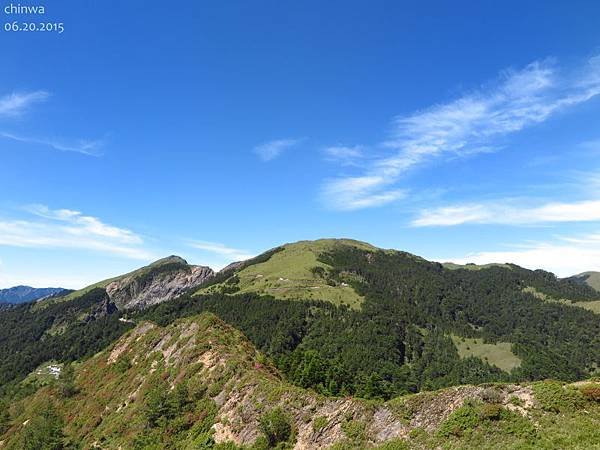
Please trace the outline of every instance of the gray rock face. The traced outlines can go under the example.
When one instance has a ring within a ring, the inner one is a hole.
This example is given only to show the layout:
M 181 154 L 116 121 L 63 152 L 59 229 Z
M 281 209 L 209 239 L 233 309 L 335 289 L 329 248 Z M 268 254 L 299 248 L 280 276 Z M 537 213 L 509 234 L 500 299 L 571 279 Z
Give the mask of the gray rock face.
M 126 277 L 111 283 L 105 288 L 111 300 L 119 310 L 139 309 L 173 299 L 181 295 L 186 291 L 201 284 L 214 275 L 214 271 L 208 267 L 202 266 L 189 266 L 184 260 L 176 261 L 172 259 L 158 266 L 149 266 L 147 272 Z
M 117 307 L 111 300 L 108 294 L 105 293 L 104 297 L 100 303 L 93 307 L 88 315 L 85 320 L 85 322 L 89 322 L 95 320 L 97 320 L 106 316 L 112 314 L 117 311 Z

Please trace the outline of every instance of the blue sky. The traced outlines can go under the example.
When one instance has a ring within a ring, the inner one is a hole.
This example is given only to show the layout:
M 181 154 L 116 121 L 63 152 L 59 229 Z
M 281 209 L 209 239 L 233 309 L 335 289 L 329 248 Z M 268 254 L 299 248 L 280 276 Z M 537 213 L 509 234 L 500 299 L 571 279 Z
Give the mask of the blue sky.
M 540 2 L 243 1 L 219 2 L 67 1 L 47 0 L 44 21 L 64 22 L 64 34 L 3 32 L 0 87 L 0 288 L 16 284 L 79 286 L 127 271 L 168 254 L 178 254 L 193 262 L 218 268 L 285 242 L 324 237 L 349 237 L 443 261 L 507 262 L 554 271 L 561 276 L 600 268 L 600 4 L 594 1 Z M 38 21 L 40 17 L 2 15 L 3 20 Z

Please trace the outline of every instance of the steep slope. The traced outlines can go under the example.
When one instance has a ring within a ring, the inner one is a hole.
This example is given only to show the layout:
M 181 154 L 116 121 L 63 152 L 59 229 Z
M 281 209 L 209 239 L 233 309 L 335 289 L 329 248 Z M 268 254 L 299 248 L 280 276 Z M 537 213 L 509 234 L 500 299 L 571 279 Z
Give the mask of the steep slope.
M 600 292 L 600 272 L 595 272 L 591 271 L 589 272 L 585 272 L 574 276 L 569 279 L 571 279 L 584 283 L 596 290 Z
M 600 408 L 597 402 L 600 385 L 592 383 L 564 387 L 559 383 L 541 383 L 530 385 L 465 386 L 395 399 L 389 402 L 365 402 L 348 398 L 328 398 L 287 384 L 268 361 L 237 331 L 209 313 L 176 322 L 164 328 L 148 322 L 141 323 L 113 345 L 76 368 L 73 377 L 65 376 L 9 407 L 0 447 L 8 449 L 27 448 L 33 443 L 39 446 L 49 439 L 69 441 L 85 448 L 214 448 L 229 442 L 229 449 L 252 445 L 254 449 L 279 448 L 309 449 L 338 448 L 432 448 L 443 443 L 449 448 L 491 448 L 490 439 L 500 448 L 518 448 L 525 444 L 582 448 L 596 444 L 600 438 Z M 565 435 L 565 426 L 579 424 Z
M 132 326 L 119 320 L 116 309 L 103 289 L 94 289 L 68 302 L 44 301 L 45 307 L 39 307 L 40 303 L 24 303 L 0 311 L 0 396 L 11 389 L 16 381 L 20 380 L 41 363 L 53 359 L 63 361 L 73 360 L 92 355 L 117 338 Z
M 4 289 L 0 289 L 0 303 L 7 303 L 16 304 L 33 301 L 58 294 L 66 290 L 62 288 L 35 288 L 28 286 L 15 286 L 15 287 Z
M 63 297 L 58 301 L 69 301 L 77 298 L 90 291 L 100 288 L 106 291 L 110 299 L 119 310 L 138 309 L 175 298 L 187 290 L 198 286 L 212 277 L 214 273 L 210 267 L 189 265 L 184 259 L 177 256 L 171 256 L 159 260 L 151 264 L 124 275 L 101 281 Z
M 143 308 L 147 306 L 160 303 L 177 297 L 189 289 L 200 285 L 215 274 L 209 267 L 188 265 L 186 261 L 181 258 L 172 256 L 159 261 L 150 266 L 146 269 L 120 278 L 109 283 L 106 287 L 106 291 L 109 297 L 119 309 Z

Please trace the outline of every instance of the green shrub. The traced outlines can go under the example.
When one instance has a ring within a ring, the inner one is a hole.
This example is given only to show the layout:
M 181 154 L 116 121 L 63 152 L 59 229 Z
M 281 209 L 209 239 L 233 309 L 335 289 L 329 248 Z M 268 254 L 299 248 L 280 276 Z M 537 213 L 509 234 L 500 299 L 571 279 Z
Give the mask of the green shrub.
M 207 386 L 204 382 L 200 377 L 195 376 L 188 380 L 188 387 L 190 398 L 193 401 L 200 400 L 204 398 L 207 394 Z
M 516 396 L 511 396 L 509 399 L 509 403 L 516 406 L 522 406 L 524 405 L 524 401 L 520 398 Z
M 505 409 L 502 414 L 502 419 L 501 426 L 504 433 L 507 433 L 520 438 L 535 438 L 536 430 L 532 422 L 528 418 L 524 417 L 517 413 Z
M 216 444 L 212 447 L 210 447 L 214 450 L 243 450 L 242 448 L 238 447 L 235 443 L 231 442 L 223 442 L 225 443 L 220 443 Z
M 327 449 L 330 450 L 362 450 L 365 448 L 361 445 L 358 445 L 349 440 L 343 440 L 337 442 Z
M 324 416 L 319 416 L 314 419 L 313 424 L 313 429 L 316 433 L 320 431 L 328 425 L 328 419 Z
M 182 413 L 189 410 L 187 409 L 189 402 L 187 384 L 183 383 L 178 384 L 172 391 L 169 385 L 165 380 L 154 380 L 153 385 L 146 393 L 144 398 L 145 404 L 144 414 L 148 424 L 151 428 L 158 427 L 167 426 L 168 422 L 178 417 L 183 418 Z M 170 425 L 180 430 L 186 429 L 185 422 L 178 419 L 178 422 Z
M 270 447 L 275 447 L 277 444 L 287 442 L 292 438 L 292 423 L 290 418 L 282 409 L 278 407 L 264 414 L 260 419 L 260 428 L 267 440 Z
M 199 450 L 209 449 L 213 449 L 215 445 L 215 442 L 212 436 L 212 432 L 204 432 L 206 433 L 201 433 L 194 438 L 192 442 L 192 448 Z
M 362 442 L 366 440 L 366 425 L 364 422 L 357 420 L 350 420 L 343 423 L 341 428 L 349 439 L 356 442 Z
M 324 278 L 326 277 L 326 271 L 323 267 L 319 266 L 318 266 L 310 268 L 310 271 L 315 277 Z
M 584 406 L 585 402 L 584 395 L 577 389 L 570 387 L 564 387 L 562 383 L 555 381 L 543 381 L 532 385 L 533 392 L 542 409 L 551 412 L 557 412 L 574 411 Z
M 0 437 L 9 429 L 11 419 L 8 407 L 8 404 L 4 401 L 0 399 Z
M 77 394 L 78 390 L 75 385 L 75 375 L 73 366 L 70 364 L 66 364 L 62 369 L 59 376 L 58 381 L 58 389 L 61 396 L 66 398 L 71 397 Z
M 466 401 L 463 405 L 451 413 L 447 419 L 442 424 L 438 432 L 442 437 L 457 436 L 461 436 L 471 431 L 476 427 L 480 420 L 480 415 L 475 403 L 471 401 Z
M 214 424 L 216 415 L 218 411 L 218 407 L 214 401 L 208 398 L 204 398 L 196 403 L 194 413 L 194 424 L 190 430 L 190 434 L 194 440 L 202 435 L 209 433 Z
M 260 434 L 254 442 L 250 448 L 252 450 L 268 450 L 270 447 L 268 441 L 266 437 Z M 282 446 L 286 444 L 281 444 Z
M 32 417 L 24 428 L 20 437 L 19 448 L 25 450 L 63 450 L 65 437 L 63 433 L 63 429 L 64 423 L 62 417 L 59 416 L 53 404 L 49 403 L 33 417 Z
M 128 371 L 132 366 L 131 359 L 126 355 L 124 355 L 117 359 L 117 360 L 114 365 L 114 368 L 117 372 L 122 374 Z
M 503 412 L 506 410 L 499 404 L 495 403 L 493 404 L 484 404 L 480 406 L 479 411 L 479 417 L 483 420 L 500 420 L 503 416 Z
M 216 397 L 223 389 L 225 383 L 225 379 L 224 378 L 221 380 L 215 381 L 210 384 L 207 389 L 207 395 L 211 397 Z
M 153 430 L 146 429 L 144 432 L 138 435 L 134 438 L 133 445 L 133 450 L 161 450 L 163 447 L 161 436 L 159 430 Z
M 416 427 L 410 431 L 408 436 L 412 439 L 420 439 L 426 437 L 429 433 L 424 429 L 420 427 Z
M 529 419 L 509 410 L 498 404 L 490 404 L 472 401 L 467 400 L 463 405 L 452 413 L 441 426 L 438 432 L 441 437 L 446 437 L 455 436 L 460 437 L 469 434 L 479 426 L 483 426 L 487 429 L 500 428 L 502 432 L 508 434 L 521 438 L 530 438 L 535 436 L 535 428 Z
M 377 450 L 408 450 L 409 446 L 407 442 L 403 440 L 399 439 L 395 439 L 387 442 L 377 447 Z

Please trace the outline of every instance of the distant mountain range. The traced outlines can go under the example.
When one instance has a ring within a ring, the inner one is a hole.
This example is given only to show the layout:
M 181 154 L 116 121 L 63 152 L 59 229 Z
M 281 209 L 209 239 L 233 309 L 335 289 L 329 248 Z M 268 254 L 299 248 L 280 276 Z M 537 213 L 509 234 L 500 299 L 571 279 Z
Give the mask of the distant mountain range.
M 60 288 L 33 288 L 33 287 L 21 285 L 5 289 L 0 289 L 0 303 L 18 304 L 37 300 L 63 292 L 66 289 Z

